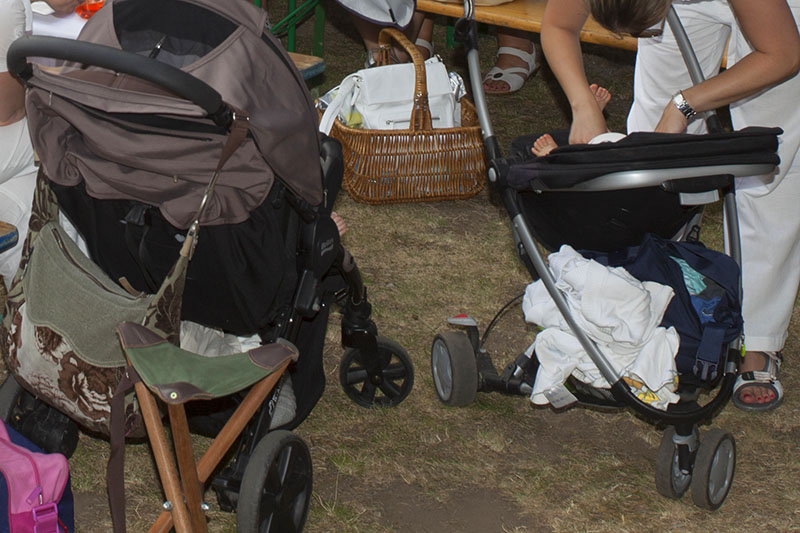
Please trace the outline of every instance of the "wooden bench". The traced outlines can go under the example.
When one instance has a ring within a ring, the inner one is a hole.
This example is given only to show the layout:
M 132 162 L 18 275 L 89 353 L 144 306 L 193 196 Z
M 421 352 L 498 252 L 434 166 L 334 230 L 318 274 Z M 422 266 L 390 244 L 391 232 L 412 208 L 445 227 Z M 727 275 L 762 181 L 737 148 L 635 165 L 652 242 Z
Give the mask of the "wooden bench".
M 324 72 L 325 68 L 325 61 L 320 57 L 293 52 L 289 52 L 290 57 L 302 75 L 304 80 L 308 80 Z
M 515 0 L 511 2 L 493 6 L 475 6 L 475 20 L 481 23 L 517 29 L 537 33 L 541 33 L 541 24 L 547 0 Z M 637 41 L 634 37 L 616 35 L 602 27 L 595 21 L 590 18 L 583 27 L 580 36 L 581 41 L 596 44 L 635 51 L 637 47 Z M 463 3 L 448 3 L 431 0 L 417 0 L 417 10 L 423 12 L 455 18 L 461 17 L 464 12 Z

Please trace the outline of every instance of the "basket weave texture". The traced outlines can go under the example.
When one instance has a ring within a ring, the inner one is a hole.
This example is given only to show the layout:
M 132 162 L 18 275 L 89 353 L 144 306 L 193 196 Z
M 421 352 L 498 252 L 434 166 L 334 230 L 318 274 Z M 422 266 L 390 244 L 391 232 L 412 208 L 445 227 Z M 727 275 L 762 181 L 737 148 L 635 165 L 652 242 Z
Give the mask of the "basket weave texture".
M 403 130 L 382 130 L 350 128 L 335 119 L 330 135 L 340 141 L 343 149 L 344 169 L 343 187 L 356 201 L 373 204 L 460 199 L 475 195 L 484 187 L 486 171 L 483 142 L 476 112 L 471 102 L 461 98 L 461 126 L 450 128 L 432 128 L 425 79 L 424 61 L 414 45 L 400 32 L 392 28 L 385 28 L 380 33 L 381 55 L 378 64 L 387 64 L 392 39 L 398 42 L 411 56 L 415 67 L 415 101 L 411 116 L 411 128 Z

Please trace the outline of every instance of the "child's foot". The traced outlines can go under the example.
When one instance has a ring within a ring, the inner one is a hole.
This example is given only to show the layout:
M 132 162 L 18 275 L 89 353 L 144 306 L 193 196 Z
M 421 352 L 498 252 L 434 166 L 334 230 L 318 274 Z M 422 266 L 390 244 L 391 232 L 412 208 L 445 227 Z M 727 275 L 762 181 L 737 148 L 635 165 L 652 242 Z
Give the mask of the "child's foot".
M 542 157 L 549 154 L 553 149 L 557 148 L 557 145 L 553 138 L 548 134 L 545 134 L 536 139 L 532 148 L 532 153 L 538 157 Z
M 591 84 L 590 89 L 595 98 L 599 108 L 602 112 L 606 106 L 609 102 L 611 98 L 611 94 L 606 88 L 602 87 L 597 84 Z
M 346 233 L 348 228 L 346 223 L 339 214 L 332 210 L 330 217 L 336 225 L 339 233 L 340 237 Z

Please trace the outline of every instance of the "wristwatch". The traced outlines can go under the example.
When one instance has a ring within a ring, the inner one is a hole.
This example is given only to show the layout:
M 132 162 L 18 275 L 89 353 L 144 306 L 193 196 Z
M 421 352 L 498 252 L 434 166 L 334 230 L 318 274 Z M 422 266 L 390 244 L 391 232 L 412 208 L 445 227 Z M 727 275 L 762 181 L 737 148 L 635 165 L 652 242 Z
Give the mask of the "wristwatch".
M 677 108 L 684 116 L 688 120 L 690 120 L 697 115 L 697 113 L 686 100 L 681 90 L 672 97 L 673 102 Z

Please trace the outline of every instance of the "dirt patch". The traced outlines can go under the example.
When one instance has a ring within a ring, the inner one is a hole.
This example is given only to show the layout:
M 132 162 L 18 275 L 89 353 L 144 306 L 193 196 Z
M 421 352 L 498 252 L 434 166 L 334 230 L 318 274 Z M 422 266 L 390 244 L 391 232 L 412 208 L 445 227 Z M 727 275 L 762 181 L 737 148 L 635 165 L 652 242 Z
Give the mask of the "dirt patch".
M 421 488 L 394 481 L 387 488 L 373 492 L 376 501 L 385 502 L 380 511 L 382 517 L 386 524 L 399 532 L 408 532 L 431 533 L 445 531 L 500 531 L 512 529 L 522 526 L 524 522 L 515 503 L 494 492 L 488 487 L 456 487 L 442 500 L 435 498 Z
M 76 532 L 85 531 L 100 531 L 101 525 L 108 522 L 110 515 L 108 499 L 106 492 L 94 492 L 74 491 L 74 499 L 76 522 Z

